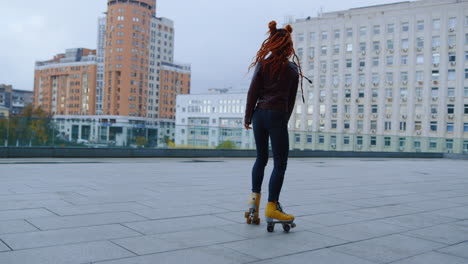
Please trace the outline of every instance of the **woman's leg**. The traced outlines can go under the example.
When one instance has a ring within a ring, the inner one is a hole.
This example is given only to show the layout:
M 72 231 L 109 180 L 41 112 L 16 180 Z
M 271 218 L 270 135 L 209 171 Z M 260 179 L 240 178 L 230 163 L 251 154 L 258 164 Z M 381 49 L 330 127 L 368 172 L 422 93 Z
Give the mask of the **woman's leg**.
M 261 189 L 264 176 L 264 171 L 268 161 L 268 145 L 269 135 L 268 130 L 264 127 L 265 121 L 265 113 L 262 109 L 257 109 L 254 113 L 252 119 L 254 136 L 256 144 L 257 156 L 255 163 L 252 170 L 252 192 L 257 193 L 261 193 Z
M 285 173 L 287 166 L 288 155 L 289 149 L 289 139 L 287 125 L 287 121 L 277 120 L 279 123 L 280 121 L 279 125 L 274 125 L 269 129 L 271 141 L 274 163 L 274 168 L 271 175 L 269 185 L 269 195 L 268 202 L 277 202 L 279 199 L 279 197 L 283 183 Z

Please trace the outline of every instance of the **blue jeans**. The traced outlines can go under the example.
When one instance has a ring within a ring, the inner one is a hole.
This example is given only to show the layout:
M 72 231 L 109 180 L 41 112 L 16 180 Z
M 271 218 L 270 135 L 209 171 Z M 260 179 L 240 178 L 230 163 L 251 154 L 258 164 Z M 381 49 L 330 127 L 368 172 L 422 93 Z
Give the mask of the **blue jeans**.
M 269 139 L 271 139 L 272 153 L 273 151 L 274 168 L 269 183 L 269 195 L 268 200 L 269 202 L 278 201 L 283 182 L 287 164 L 289 149 L 289 139 L 287 126 L 288 122 L 288 113 L 280 110 L 260 109 L 256 108 L 254 111 L 252 118 L 254 137 L 256 142 L 257 156 L 255 163 L 252 170 L 252 192 L 260 193 L 264 176 L 264 171 L 269 158 Z

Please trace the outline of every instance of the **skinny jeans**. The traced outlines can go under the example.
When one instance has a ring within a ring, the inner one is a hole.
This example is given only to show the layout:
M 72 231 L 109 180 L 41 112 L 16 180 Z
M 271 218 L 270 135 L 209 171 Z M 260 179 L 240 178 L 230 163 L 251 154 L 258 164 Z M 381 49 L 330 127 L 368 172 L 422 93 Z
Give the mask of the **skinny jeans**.
M 289 139 L 287 126 L 288 120 L 288 113 L 284 111 L 267 109 L 262 109 L 258 108 L 254 110 L 252 118 L 253 131 L 256 144 L 257 156 L 252 171 L 252 192 L 261 193 L 261 189 L 264 176 L 264 171 L 269 159 L 269 138 L 271 141 L 271 145 L 273 156 L 274 166 L 269 183 L 269 191 L 268 202 L 274 202 L 278 201 L 284 179 L 285 172 L 287 167 L 287 163 L 289 151 Z

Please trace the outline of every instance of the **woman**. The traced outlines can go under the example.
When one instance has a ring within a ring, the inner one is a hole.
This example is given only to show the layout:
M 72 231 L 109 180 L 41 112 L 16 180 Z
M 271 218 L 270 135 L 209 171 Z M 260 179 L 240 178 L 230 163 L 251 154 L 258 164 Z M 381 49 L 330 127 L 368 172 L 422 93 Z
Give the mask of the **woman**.
M 299 80 L 302 75 L 299 62 L 295 63 L 288 61 L 291 57 L 296 58 L 291 35 L 293 29 L 289 24 L 283 29 L 277 29 L 276 21 L 271 21 L 269 25 L 269 35 L 262 45 L 249 69 L 255 67 L 253 78 L 248 92 L 245 115 L 244 126 L 247 130 L 252 129 L 249 124 L 253 123 L 253 130 L 256 143 L 257 157 L 252 170 L 252 192 L 249 202 L 249 211 L 244 214 L 248 223 L 259 224 L 259 208 L 264 171 L 268 161 L 268 143 L 270 137 L 274 161 L 274 168 L 270 178 L 268 203 L 266 207 L 265 216 L 268 223 L 268 231 L 273 231 L 274 223 L 282 223 L 285 230 L 289 231 L 289 223 L 293 227 L 294 216 L 283 213 L 279 201 L 279 197 L 287 165 L 289 147 L 288 122 L 294 107 Z

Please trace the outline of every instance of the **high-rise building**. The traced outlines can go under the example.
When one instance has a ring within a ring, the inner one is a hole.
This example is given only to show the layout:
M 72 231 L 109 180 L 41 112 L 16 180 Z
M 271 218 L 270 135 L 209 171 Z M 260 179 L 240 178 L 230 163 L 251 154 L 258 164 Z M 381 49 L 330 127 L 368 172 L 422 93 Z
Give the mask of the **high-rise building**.
M 460 153 L 468 137 L 468 0 L 426 0 L 365 7 L 321 14 L 317 17 L 300 19 L 293 23 L 295 47 L 302 64 L 304 74 L 313 80 L 313 84 L 304 86 L 306 104 L 298 99 L 290 124 L 293 130 L 325 133 L 314 139 L 305 134 L 297 136 L 295 142 L 306 147 L 318 148 L 324 145 L 323 149 L 355 149 L 370 150 L 382 146 L 390 150 L 401 151 L 412 149 L 419 151 L 454 151 Z M 350 140 L 349 134 L 357 136 Z
M 65 54 L 59 54 L 50 60 L 36 62 L 35 70 L 34 89 L 34 106 L 41 106 L 41 108 L 51 115 L 95 115 L 96 75 L 97 69 L 96 54 L 96 50 L 80 48 L 75 49 L 67 49 Z
M 98 20 L 98 25 L 97 48 L 97 72 L 96 81 L 97 79 L 96 88 L 96 115 L 102 115 L 103 113 L 104 84 L 105 62 L 104 64 L 105 59 L 105 55 L 106 33 L 106 17 L 99 17 Z

